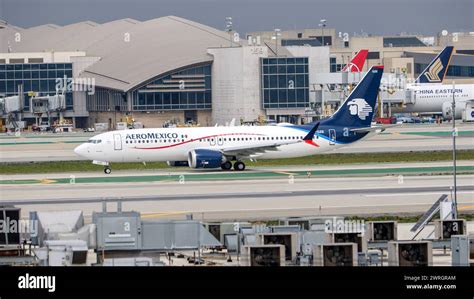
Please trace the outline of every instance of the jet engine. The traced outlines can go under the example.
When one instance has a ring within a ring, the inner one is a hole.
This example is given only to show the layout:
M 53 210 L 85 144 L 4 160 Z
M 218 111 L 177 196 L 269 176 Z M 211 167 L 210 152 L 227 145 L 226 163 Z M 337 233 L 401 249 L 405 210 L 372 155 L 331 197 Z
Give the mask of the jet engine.
M 444 119 L 452 120 L 452 102 L 444 102 L 442 105 L 442 114 Z M 457 102 L 456 104 L 455 111 L 455 116 L 454 114 L 455 119 L 461 119 L 462 117 L 462 113 L 465 108 L 466 104 L 464 103 Z
M 218 168 L 222 166 L 220 165 L 226 161 L 226 160 L 222 153 L 218 151 L 205 149 L 197 149 L 191 150 L 188 154 L 188 163 L 189 167 L 194 168 Z

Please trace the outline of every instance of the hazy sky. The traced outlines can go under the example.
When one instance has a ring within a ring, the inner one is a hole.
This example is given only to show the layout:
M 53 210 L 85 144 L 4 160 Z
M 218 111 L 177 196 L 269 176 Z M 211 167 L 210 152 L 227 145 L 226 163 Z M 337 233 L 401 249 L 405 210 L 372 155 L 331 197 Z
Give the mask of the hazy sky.
M 88 20 L 101 23 L 128 17 L 140 20 L 145 20 L 168 15 L 176 15 L 220 29 L 225 29 L 225 16 L 232 16 L 235 30 L 242 33 L 261 30 L 315 28 L 321 18 L 327 19 L 327 26 L 350 34 L 363 32 L 390 35 L 405 32 L 425 34 L 434 34 L 444 29 L 451 31 L 474 31 L 474 0 L 275 0 L 106 0 L 0 0 L 0 18 L 20 27 L 30 27 L 50 23 L 62 25 Z

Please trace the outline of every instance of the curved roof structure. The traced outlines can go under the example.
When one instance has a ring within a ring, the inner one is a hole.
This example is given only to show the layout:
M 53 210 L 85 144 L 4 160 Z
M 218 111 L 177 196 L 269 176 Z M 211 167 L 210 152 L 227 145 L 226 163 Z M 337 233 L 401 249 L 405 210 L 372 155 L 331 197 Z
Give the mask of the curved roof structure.
M 168 16 L 142 22 L 131 19 L 123 19 L 102 24 L 89 21 L 77 23 L 61 27 L 51 24 L 25 29 L 10 27 L 0 30 L 0 52 L 7 52 L 9 44 L 12 52 L 75 51 L 85 51 L 87 56 L 100 57 L 101 59 L 86 69 L 80 76 L 95 79 L 96 85 L 119 90 L 127 91 L 156 76 L 190 65 L 212 61 L 212 56 L 207 54 L 207 48 L 212 47 L 229 47 L 229 36 L 226 32 L 185 19 L 173 16 Z M 21 33 L 21 43 L 13 42 L 17 32 Z

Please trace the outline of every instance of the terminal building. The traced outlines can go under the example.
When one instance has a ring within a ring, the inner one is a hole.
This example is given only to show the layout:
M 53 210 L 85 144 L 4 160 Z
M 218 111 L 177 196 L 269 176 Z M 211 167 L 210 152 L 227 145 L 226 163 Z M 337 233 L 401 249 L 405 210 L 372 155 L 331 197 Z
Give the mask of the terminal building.
M 198 124 L 202 126 L 224 125 L 234 119 L 239 123 L 251 122 L 261 119 L 270 119 L 280 122 L 302 123 L 320 115 L 326 91 L 328 74 L 338 72 L 359 49 L 366 48 L 370 50 L 364 71 L 374 65 L 384 64 L 389 72 L 414 76 L 447 44 L 454 44 L 460 53 L 453 58 L 448 76 L 472 82 L 474 76 L 473 33 L 457 34 L 456 38 L 460 47 L 445 35 L 434 38 L 406 37 L 349 37 L 344 34 L 337 34 L 335 29 L 309 29 L 300 31 L 264 32 L 249 33 L 244 38 L 231 31 L 223 31 L 175 16 L 169 16 L 145 21 L 123 19 L 101 24 L 89 21 L 63 26 L 50 24 L 24 29 L 3 22 L 0 27 L 0 97 L 20 96 L 21 107 L 16 116 L 25 121 L 27 126 L 34 124 L 42 113 L 36 110 L 37 100 L 42 96 L 53 96 L 59 93 L 64 97 L 64 103 L 59 110 L 62 116 L 77 128 L 93 127 L 97 123 L 105 123 L 111 128 L 131 117 L 146 127 L 157 127 L 169 124 Z M 54 119 L 60 114 L 57 109 L 49 115 Z

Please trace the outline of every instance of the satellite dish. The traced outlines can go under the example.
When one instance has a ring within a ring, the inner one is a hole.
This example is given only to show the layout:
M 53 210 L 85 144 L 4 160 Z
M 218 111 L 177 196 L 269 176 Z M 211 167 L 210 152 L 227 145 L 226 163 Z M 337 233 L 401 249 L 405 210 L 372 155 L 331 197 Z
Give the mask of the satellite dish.
M 446 30 L 442 30 L 441 34 L 443 35 L 441 36 L 447 36 L 448 35 L 448 31 Z

